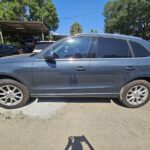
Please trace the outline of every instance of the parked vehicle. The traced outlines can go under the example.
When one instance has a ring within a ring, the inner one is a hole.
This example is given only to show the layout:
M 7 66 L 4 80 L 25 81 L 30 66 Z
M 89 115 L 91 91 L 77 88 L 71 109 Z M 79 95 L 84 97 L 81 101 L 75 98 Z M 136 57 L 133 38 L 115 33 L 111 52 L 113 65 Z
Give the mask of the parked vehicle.
M 33 53 L 38 53 L 45 49 L 47 47 L 55 42 L 56 41 L 39 41 L 41 42 L 37 42 L 37 43 L 34 50 L 33 49 Z
M 19 54 L 19 52 L 15 46 L 10 45 L 0 44 L 0 57 L 12 55 Z
M 126 107 L 135 108 L 142 106 L 147 103 L 150 97 L 150 44 L 149 42 L 139 38 L 129 36 L 110 34 L 80 34 L 78 35 L 61 40 L 50 46 L 45 50 L 38 54 L 27 54 L 16 56 L 1 58 L 0 61 L 0 106 L 7 108 L 17 108 L 25 105 L 29 99 L 29 97 L 93 97 L 102 97 L 119 98 L 121 103 Z

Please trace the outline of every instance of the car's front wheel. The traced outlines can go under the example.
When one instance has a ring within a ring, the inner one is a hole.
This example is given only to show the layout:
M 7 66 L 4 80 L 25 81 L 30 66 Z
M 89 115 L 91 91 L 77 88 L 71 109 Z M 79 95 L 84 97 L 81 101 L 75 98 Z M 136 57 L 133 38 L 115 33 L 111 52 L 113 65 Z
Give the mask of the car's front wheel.
M 27 102 L 29 98 L 29 92 L 27 88 L 22 84 L 21 83 L 14 80 L 8 79 L 1 79 L 0 82 L 0 106 L 2 107 L 11 109 L 12 108 L 18 108 L 24 106 Z
M 144 105 L 149 101 L 150 95 L 150 83 L 144 80 L 137 80 L 133 81 L 129 83 L 125 86 L 122 89 L 120 93 L 120 100 L 123 105 L 130 108 L 136 108 L 140 107 Z

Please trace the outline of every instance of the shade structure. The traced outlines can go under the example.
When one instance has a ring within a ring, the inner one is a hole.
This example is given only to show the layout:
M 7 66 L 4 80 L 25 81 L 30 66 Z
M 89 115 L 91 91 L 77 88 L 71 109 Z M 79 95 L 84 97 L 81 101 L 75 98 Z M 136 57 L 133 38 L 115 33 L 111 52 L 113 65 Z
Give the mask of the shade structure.
M 49 30 L 42 22 L 34 21 L 0 21 L 0 28 L 4 35 L 5 34 L 17 34 L 22 35 L 20 34 L 27 35 L 40 35 L 42 34 L 47 35 L 49 34 Z

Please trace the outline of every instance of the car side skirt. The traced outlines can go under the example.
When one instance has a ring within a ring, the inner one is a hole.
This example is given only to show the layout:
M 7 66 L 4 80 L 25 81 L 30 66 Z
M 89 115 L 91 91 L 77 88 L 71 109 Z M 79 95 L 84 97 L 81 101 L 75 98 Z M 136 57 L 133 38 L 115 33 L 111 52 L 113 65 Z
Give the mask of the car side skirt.
M 60 94 L 56 93 L 48 94 L 50 93 L 45 94 L 39 93 L 37 94 L 30 94 L 31 97 L 102 97 L 107 98 L 105 97 L 112 98 L 117 98 L 119 95 L 119 93 L 58 93 Z

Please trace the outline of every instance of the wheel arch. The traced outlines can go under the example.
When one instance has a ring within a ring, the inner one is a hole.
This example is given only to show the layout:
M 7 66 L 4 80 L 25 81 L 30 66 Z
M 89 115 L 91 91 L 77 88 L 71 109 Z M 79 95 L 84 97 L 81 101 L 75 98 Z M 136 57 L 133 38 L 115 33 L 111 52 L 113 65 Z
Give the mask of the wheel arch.
M 17 78 L 11 75 L 7 74 L 1 74 L 0 72 L 0 79 L 11 79 L 16 81 L 26 86 L 27 86 L 24 82 Z
M 150 77 L 142 76 L 144 77 L 138 77 L 128 81 L 124 83 L 122 87 L 120 88 L 120 92 L 119 93 L 121 94 L 124 88 L 124 86 L 125 86 L 129 83 L 133 81 L 140 80 L 144 80 L 150 83 Z
M 124 86 L 129 83 L 136 80 L 144 80 L 150 83 L 150 77 L 138 77 L 136 78 L 131 80 L 125 83 Z

